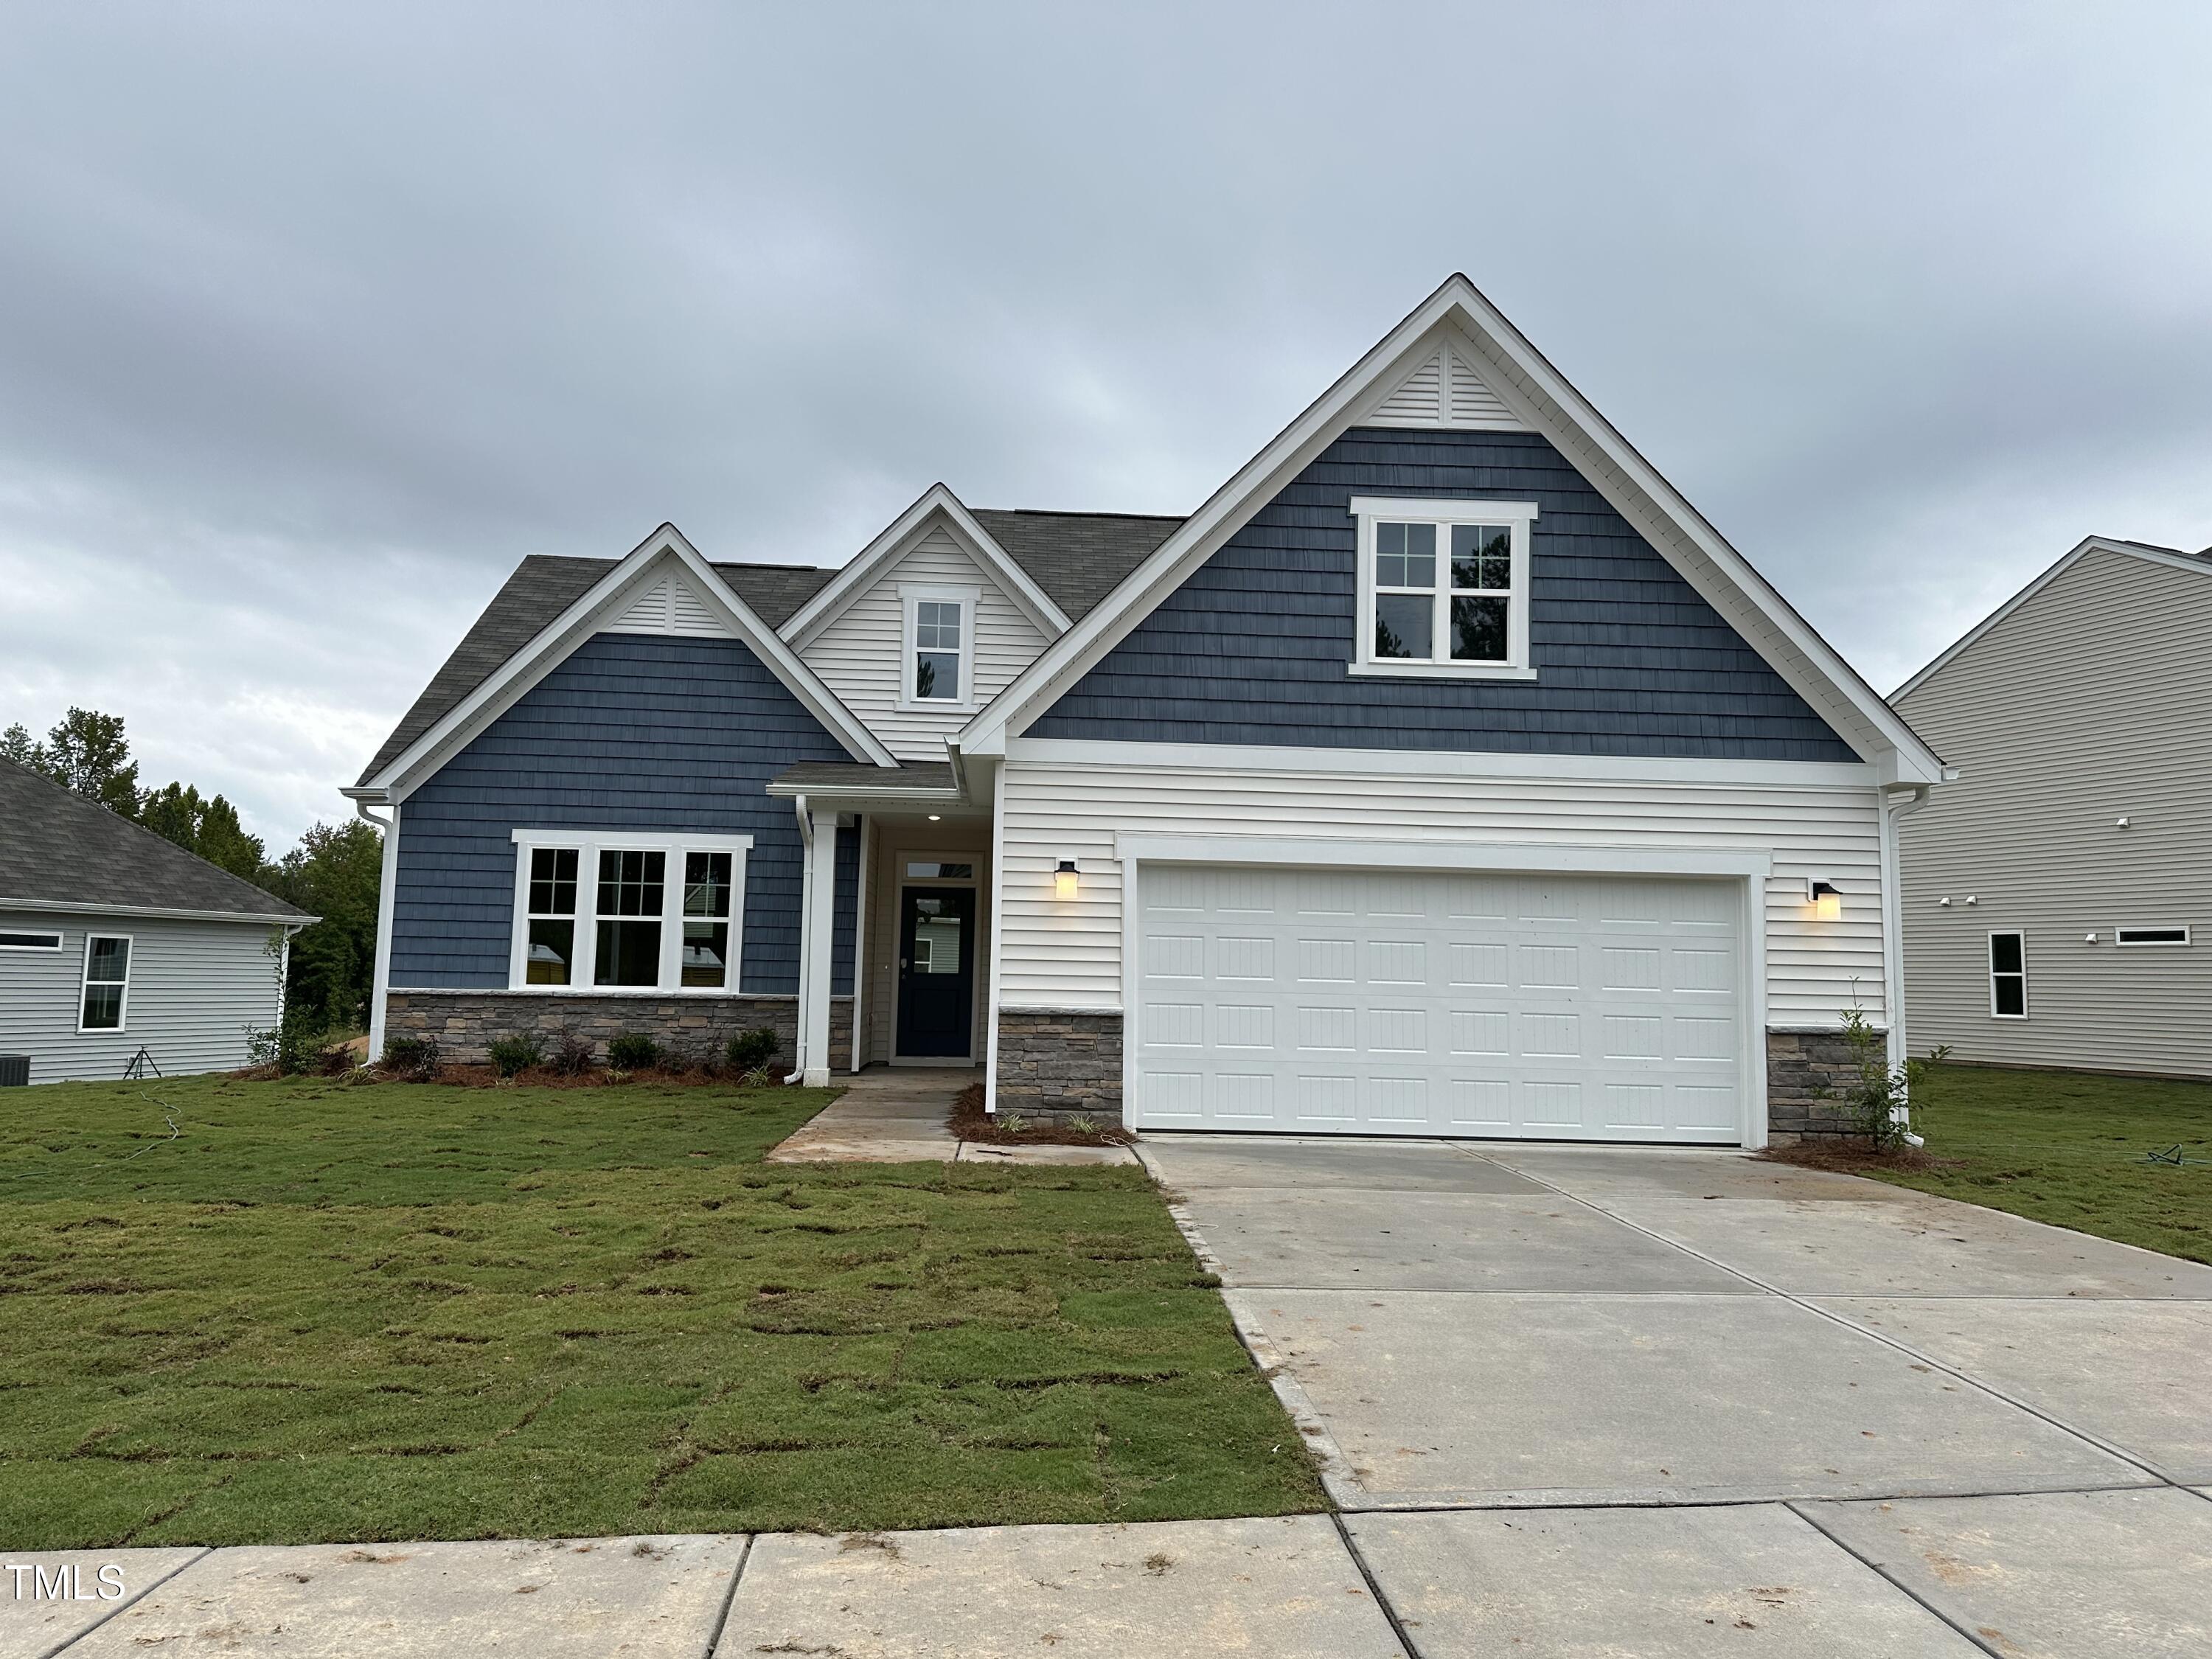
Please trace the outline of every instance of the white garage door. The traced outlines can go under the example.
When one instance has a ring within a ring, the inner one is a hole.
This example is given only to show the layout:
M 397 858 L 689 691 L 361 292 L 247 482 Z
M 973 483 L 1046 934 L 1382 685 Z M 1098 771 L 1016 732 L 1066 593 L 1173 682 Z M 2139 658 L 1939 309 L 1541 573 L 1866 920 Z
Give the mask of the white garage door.
M 1680 878 L 1522 876 L 1145 863 L 1139 872 L 1133 1122 L 1146 1127 L 1719 1143 L 1741 1139 L 1741 882 Z

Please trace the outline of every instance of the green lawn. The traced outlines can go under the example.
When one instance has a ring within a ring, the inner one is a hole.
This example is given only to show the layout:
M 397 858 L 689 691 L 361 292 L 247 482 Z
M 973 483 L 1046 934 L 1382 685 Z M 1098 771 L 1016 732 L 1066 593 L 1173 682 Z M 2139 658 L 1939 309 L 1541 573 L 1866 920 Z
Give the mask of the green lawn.
M 16 1548 L 1126 1520 L 1291 1512 L 1323 1506 L 1300 1439 L 1236 1340 L 1224 1309 L 1140 1170 L 913 1165 L 783 1168 L 757 1159 L 830 1097 L 824 1092 L 640 1086 L 568 1091 L 196 1079 L 0 1091 L 0 1540 Z
M 2196 1261 L 2212 1262 L 2212 1085 L 2059 1072 L 2027 1071 L 1948 1066 L 1939 1068 L 1914 1115 L 1932 1157 L 1959 1164 L 1909 1171 L 1869 1167 L 1863 1172 L 1882 1179 Z M 2182 1165 L 2149 1162 L 2148 1154 L 2179 1146 Z

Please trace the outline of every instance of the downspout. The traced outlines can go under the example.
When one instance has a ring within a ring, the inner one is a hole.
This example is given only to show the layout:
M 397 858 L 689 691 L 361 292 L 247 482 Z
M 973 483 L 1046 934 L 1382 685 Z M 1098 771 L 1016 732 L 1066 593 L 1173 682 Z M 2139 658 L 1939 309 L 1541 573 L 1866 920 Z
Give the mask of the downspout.
M 1886 792 L 1881 799 L 1879 825 L 1882 884 L 1884 983 L 1887 1030 L 1887 1058 L 1893 1074 L 1906 1066 L 1909 1058 L 1904 988 L 1900 848 L 1897 820 L 1925 804 L 1929 788 L 1924 785 L 1893 795 Z M 1915 1148 L 1924 1146 L 1924 1139 L 1906 1127 L 1902 1139 Z M 1893 1109 L 1899 1123 L 1909 1125 L 1910 1102 Z
M 787 1086 L 802 1082 L 805 1070 L 805 1032 L 809 953 L 806 947 L 812 909 L 817 899 L 813 883 L 805 878 L 811 870 L 814 836 L 806 795 L 801 793 L 793 798 L 802 848 L 802 908 L 799 933 L 798 998 L 794 1018 L 794 1072 L 782 1079 Z
M 400 805 L 392 801 L 390 820 L 380 819 L 370 811 L 368 800 L 355 797 L 356 811 L 361 818 L 379 827 L 382 833 L 381 865 L 377 927 L 374 954 L 368 1045 L 365 1060 L 373 1064 L 382 1054 L 386 1034 L 392 934 L 395 914 Z

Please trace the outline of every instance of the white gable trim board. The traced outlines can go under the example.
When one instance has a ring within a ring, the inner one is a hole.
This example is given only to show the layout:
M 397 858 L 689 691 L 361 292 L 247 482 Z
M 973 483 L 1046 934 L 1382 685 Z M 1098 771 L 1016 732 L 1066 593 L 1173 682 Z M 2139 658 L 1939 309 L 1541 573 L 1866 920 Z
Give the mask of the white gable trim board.
M 961 731 L 956 746 L 969 754 L 1003 753 L 1006 739 L 1024 731 L 1358 417 L 1377 387 L 1411 374 L 1439 343 L 1462 343 L 1487 385 L 1528 427 L 1553 441 L 1598 490 L 1763 654 L 1783 677 L 1891 781 L 1924 783 L 1941 781 L 1942 763 L 1881 699 L 1462 276 L 1453 276 L 1209 499 L 1110 595 L 1053 643 L 1006 690 Z
M 952 529 L 969 560 L 994 583 L 1047 638 L 1056 637 L 1069 627 L 1068 618 L 1035 581 L 997 543 L 945 484 L 931 486 L 783 624 L 782 636 L 801 651 L 910 551 L 939 519 Z
M 629 616 L 641 602 L 649 609 L 667 583 L 681 580 L 717 626 L 747 646 L 761 661 L 856 759 L 895 767 L 897 758 L 788 646 L 753 612 L 672 526 L 664 526 L 592 586 L 521 650 L 515 653 L 367 783 L 344 792 L 357 800 L 396 802 L 441 768 L 591 636 Z M 660 602 L 672 624 L 677 611 L 672 592 Z

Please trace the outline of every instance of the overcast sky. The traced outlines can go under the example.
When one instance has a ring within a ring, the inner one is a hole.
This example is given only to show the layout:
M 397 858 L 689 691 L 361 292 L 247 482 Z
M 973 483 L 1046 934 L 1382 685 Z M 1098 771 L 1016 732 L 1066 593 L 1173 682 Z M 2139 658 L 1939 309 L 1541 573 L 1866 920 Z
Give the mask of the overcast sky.
M 348 805 L 338 795 L 520 556 L 616 556 L 671 519 L 712 558 L 839 563 L 934 479 L 975 506 L 1184 511 L 1205 496 L 1451 270 L 1462 269 L 1877 684 L 1886 690 L 2087 532 L 2202 548 L 2212 535 L 2212 6 L 2091 5 L 131 5 L 52 0 L 0 15 L 0 716 L 42 732 L 73 702 L 125 715 L 149 784 L 178 777 L 229 793 L 275 849 Z

